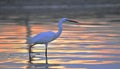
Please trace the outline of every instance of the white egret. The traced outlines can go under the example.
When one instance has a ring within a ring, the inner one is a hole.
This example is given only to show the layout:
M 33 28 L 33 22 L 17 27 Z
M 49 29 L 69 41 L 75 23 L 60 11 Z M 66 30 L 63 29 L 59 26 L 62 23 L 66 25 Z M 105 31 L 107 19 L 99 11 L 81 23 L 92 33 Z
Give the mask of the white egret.
M 67 19 L 69 18 L 61 18 L 59 22 L 58 23 L 58 31 L 56 33 L 51 31 L 45 32 L 40 33 L 28 39 L 27 43 L 29 44 L 29 58 L 31 61 L 31 53 L 30 55 L 32 46 L 34 46 L 36 44 L 45 44 L 45 56 L 47 56 L 47 51 L 48 43 L 49 43 L 59 37 L 62 32 L 62 23 L 66 21 L 78 23 L 79 22 L 72 20 Z

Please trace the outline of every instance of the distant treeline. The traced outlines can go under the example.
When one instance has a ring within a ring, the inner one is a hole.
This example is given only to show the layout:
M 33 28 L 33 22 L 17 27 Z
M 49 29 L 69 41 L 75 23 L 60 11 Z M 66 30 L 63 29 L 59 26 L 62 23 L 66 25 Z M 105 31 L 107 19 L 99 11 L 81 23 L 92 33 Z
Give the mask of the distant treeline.
M 85 5 L 90 4 L 120 4 L 120 0 L 0 0 L 0 5 L 3 6 L 7 5 L 12 6 L 25 5 L 66 5 L 64 4 L 69 5 L 74 5 L 87 4 Z
M 53 12 L 60 11 L 74 11 L 72 10 L 77 11 L 79 11 L 81 13 L 104 13 L 102 12 L 107 13 L 120 14 L 120 0 L 0 0 L 0 14 L 4 14 L 5 12 L 5 14 L 16 13 L 22 13 L 24 12 L 29 13 L 27 12 L 32 13 L 39 13 L 48 12 L 48 10 L 52 12 L 53 10 Z

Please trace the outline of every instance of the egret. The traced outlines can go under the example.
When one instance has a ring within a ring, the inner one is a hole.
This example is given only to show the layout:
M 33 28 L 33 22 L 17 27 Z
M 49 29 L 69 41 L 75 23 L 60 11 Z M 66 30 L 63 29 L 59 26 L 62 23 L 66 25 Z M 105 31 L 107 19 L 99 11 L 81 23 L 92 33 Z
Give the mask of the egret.
M 45 44 L 45 56 L 47 56 L 47 51 L 48 43 L 49 43 L 57 38 L 61 35 L 62 31 L 62 23 L 67 21 L 72 22 L 79 23 L 77 21 L 71 20 L 67 18 L 61 18 L 58 23 L 58 31 L 56 33 L 51 31 L 45 32 L 40 33 L 28 39 L 27 44 L 28 42 L 29 48 L 29 58 L 31 61 L 31 50 L 32 46 L 36 45 L 37 44 Z

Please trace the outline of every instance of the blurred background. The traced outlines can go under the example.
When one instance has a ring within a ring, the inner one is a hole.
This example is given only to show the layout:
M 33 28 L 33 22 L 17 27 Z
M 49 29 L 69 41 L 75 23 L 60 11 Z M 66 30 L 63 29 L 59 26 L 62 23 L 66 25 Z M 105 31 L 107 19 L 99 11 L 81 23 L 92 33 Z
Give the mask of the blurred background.
M 107 15 L 112 15 L 110 14 L 119 15 L 120 13 L 120 1 L 118 0 L 0 0 L 0 14 L 7 15 L 13 14 L 13 15 L 17 14 L 21 15 L 19 14 L 24 14 L 28 13 L 32 15 L 35 14 L 51 16 L 49 15 L 53 14 L 57 17 L 60 17 L 59 13 L 64 14 L 64 18 L 67 15 L 71 16 L 71 15 L 74 17 L 85 16 L 94 16 L 99 17 Z M 74 14 L 74 16 L 71 14 L 75 13 Z M 61 16 L 63 16 L 62 14 Z
M 0 0 L 0 69 L 119 69 L 120 67 L 120 30 L 120 0 Z M 27 38 L 28 38 L 37 34 L 40 32 L 48 31 L 51 30 L 55 32 L 57 31 L 57 23 L 61 17 L 66 17 L 77 21 L 81 24 L 85 24 L 83 25 L 79 25 L 72 23 L 68 23 L 68 22 L 63 24 L 63 32 L 61 36 L 56 40 L 49 44 L 48 52 L 48 56 L 49 57 L 45 58 L 44 53 L 44 45 L 35 45 L 32 50 L 33 51 L 32 56 L 32 64 L 29 63 L 27 44 L 26 45 Z M 46 64 L 45 61 L 49 61 Z

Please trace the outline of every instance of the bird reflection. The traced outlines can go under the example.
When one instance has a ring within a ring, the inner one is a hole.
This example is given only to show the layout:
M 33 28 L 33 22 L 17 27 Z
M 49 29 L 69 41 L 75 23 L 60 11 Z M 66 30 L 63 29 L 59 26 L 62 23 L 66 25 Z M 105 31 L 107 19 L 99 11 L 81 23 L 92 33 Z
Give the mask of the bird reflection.
M 45 63 L 35 63 L 31 62 L 34 61 L 32 56 L 31 59 L 30 59 L 27 67 L 25 68 L 28 69 L 32 69 L 30 68 L 37 69 L 52 69 L 49 67 L 53 67 L 60 66 L 60 64 L 49 64 L 48 62 L 48 58 L 49 57 L 45 56 Z
M 32 64 L 33 58 L 34 58 L 32 55 L 28 57 L 30 58 L 28 62 Z M 48 64 L 48 58 L 46 54 L 45 59 L 46 64 Z

